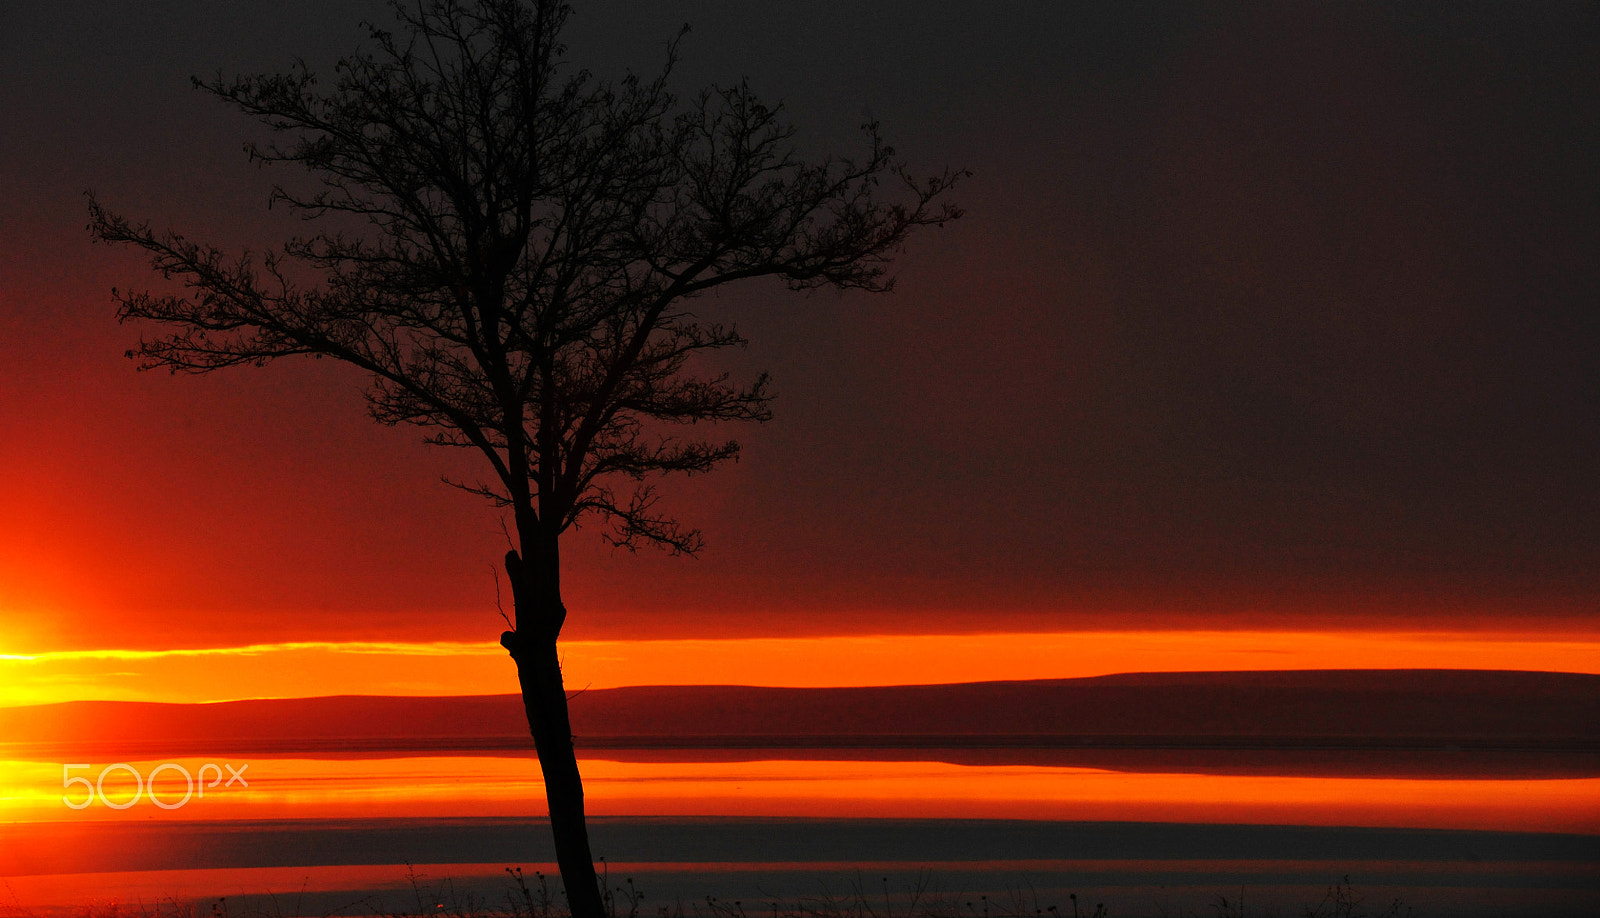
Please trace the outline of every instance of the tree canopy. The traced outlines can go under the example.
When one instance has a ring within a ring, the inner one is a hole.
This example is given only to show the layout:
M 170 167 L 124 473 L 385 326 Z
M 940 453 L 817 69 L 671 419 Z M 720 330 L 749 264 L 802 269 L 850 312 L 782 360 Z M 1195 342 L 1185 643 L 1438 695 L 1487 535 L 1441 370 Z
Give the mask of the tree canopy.
M 684 437 L 674 428 L 690 422 L 767 419 L 767 377 L 742 382 L 703 371 L 693 355 L 745 343 L 734 326 L 703 322 L 691 310 L 695 297 L 737 280 L 775 276 L 797 290 L 824 287 L 889 290 L 888 262 L 913 228 L 958 217 L 945 195 L 956 173 L 915 180 L 869 123 L 863 156 L 809 162 L 797 156 L 783 110 L 762 103 L 747 85 L 707 90 L 682 104 L 668 88 L 677 42 L 659 76 L 608 82 L 565 65 L 559 34 L 570 10 L 560 3 L 444 2 L 394 7 L 400 33 L 370 27 L 368 48 L 341 61 L 328 89 L 303 65 L 287 74 L 196 80 L 197 86 L 259 119 L 287 142 L 247 147 L 253 161 L 302 164 L 318 181 L 310 192 L 277 185 L 271 199 L 311 218 L 343 215 L 345 229 L 294 239 L 262 257 L 239 256 L 113 215 L 92 201 L 93 233 L 102 240 L 135 244 L 151 252 L 156 270 L 188 287 L 186 294 L 118 293 L 121 318 L 153 321 L 170 329 L 135 350 L 143 366 L 198 372 L 300 354 L 335 356 L 370 373 L 369 404 L 377 421 L 425 426 L 430 443 L 476 449 L 488 459 L 495 479 L 467 486 L 559 533 L 588 513 L 607 517 L 613 542 L 694 551 L 700 535 L 655 510 L 654 475 L 703 472 L 738 453 L 737 441 Z M 884 203 L 883 185 L 904 193 Z

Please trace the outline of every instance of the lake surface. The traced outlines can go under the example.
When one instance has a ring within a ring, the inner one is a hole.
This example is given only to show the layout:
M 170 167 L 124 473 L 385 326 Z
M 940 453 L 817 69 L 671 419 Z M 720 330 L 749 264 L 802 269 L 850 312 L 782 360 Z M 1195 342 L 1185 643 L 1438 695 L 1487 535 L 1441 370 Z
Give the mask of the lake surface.
M 1200 913 L 1221 894 L 1294 915 L 1347 873 L 1372 903 L 1397 897 L 1432 915 L 1590 915 L 1600 913 L 1600 776 L 1534 778 L 1299 774 L 1215 774 L 1058 766 L 828 758 L 829 750 L 763 752 L 746 748 L 735 761 L 625 761 L 594 757 L 583 762 L 596 854 L 606 858 L 613 880 L 631 878 L 644 893 L 643 914 L 715 897 L 752 903 L 867 897 L 906 908 L 919 887 L 922 904 L 1021 911 L 1105 900 L 1116 915 Z M 554 873 L 536 761 L 520 756 L 309 758 L 198 756 L 133 762 L 106 773 L 97 799 L 79 811 L 63 804 L 61 762 L 0 761 L 0 906 L 16 913 L 69 913 L 91 903 L 228 898 L 281 914 L 371 913 L 454 896 L 504 903 L 507 866 Z M 173 805 L 207 762 L 241 769 L 241 780 L 167 810 L 134 793 L 133 773 L 146 776 L 170 761 L 153 784 L 157 799 Z M 74 773 L 97 779 L 108 763 L 81 763 Z M 71 802 L 89 799 L 75 784 Z
M 705 897 L 768 914 L 771 903 L 867 918 L 909 918 L 916 909 L 974 918 L 1059 912 L 1104 901 L 1116 916 L 1209 914 L 1221 895 L 1257 914 L 1301 915 L 1347 874 L 1376 914 L 1398 897 L 1426 916 L 1596 916 L 1600 901 L 1600 676 L 1570 673 L 1436 670 L 1130 673 L 1082 679 L 866 687 L 640 686 L 584 691 L 571 700 L 596 855 L 604 858 L 611 886 L 633 880 L 641 914 L 713 912 Z M 229 918 L 396 914 L 506 903 L 510 868 L 554 874 L 543 790 L 518 696 L 343 696 L 183 704 L 94 701 L 0 709 L 0 918 L 141 907 L 229 898 Z

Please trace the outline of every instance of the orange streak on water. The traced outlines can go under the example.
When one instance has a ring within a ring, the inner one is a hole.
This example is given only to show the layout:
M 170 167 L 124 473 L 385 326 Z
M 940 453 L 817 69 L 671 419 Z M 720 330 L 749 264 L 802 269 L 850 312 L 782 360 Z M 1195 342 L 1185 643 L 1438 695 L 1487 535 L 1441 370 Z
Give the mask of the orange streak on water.
M 804 687 L 949 683 L 993 680 L 1067 678 L 1131 672 L 1326 669 L 1488 669 L 1600 673 L 1600 635 L 1255 631 L 1149 631 L 863 636 L 718 640 L 575 641 L 562 644 L 566 682 L 571 689 L 640 685 L 727 684 Z M 117 650 L 0 655 L 0 705 L 91 699 L 197 702 L 249 698 L 347 694 L 420 695 L 498 694 L 516 691 L 514 667 L 497 644 L 309 643 L 159 652 Z
M 1025 766 L 967 766 L 927 762 L 764 761 L 754 762 L 632 763 L 592 760 L 583 763 L 588 808 L 593 815 L 728 815 L 894 817 L 969 817 L 1452 828 L 1600 833 L 1600 779 L 1502 780 L 1282 777 L 1118 773 L 1093 769 Z M 144 800 L 121 812 L 97 804 L 78 812 L 63 807 L 60 765 L 25 762 L 0 762 L 0 821 L 179 818 L 259 819 L 309 817 L 543 815 L 545 803 L 536 763 L 524 759 L 452 758 L 323 761 L 275 759 L 251 763 L 248 788 L 223 788 L 174 810 L 160 810 Z M 118 803 L 132 798 L 131 781 L 106 784 L 106 795 Z M 167 802 L 183 796 L 181 777 L 159 791 Z M 157 763 L 129 763 L 147 775 Z M 179 760 L 194 774 L 202 760 Z M 105 763 L 77 772 L 96 776 Z

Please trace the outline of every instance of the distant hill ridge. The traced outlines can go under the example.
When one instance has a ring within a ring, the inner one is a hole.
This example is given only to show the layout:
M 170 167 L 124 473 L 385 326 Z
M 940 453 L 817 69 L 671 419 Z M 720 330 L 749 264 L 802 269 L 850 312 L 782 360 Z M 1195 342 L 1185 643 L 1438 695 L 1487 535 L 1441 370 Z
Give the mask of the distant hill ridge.
M 731 748 L 769 746 L 1081 746 L 1086 745 L 1304 743 L 1357 747 L 1422 741 L 1599 750 L 1600 676 L 1563 673 L 1437 670 L 1328 670 L 1127 674 L 1076 679 L 853 688 L 778 688 L 735 686 L 645 686 L 577 692 L 570 703 L 579 748 Z M 0 757 L 113 753 L 120 757 L 234 753 L 262 755 L 466 751 L 517 752 L 530 746 L 519 696 L 512 695 L 438 697 L 341 696 L 186 704 L 90 701 L 0 709 Z

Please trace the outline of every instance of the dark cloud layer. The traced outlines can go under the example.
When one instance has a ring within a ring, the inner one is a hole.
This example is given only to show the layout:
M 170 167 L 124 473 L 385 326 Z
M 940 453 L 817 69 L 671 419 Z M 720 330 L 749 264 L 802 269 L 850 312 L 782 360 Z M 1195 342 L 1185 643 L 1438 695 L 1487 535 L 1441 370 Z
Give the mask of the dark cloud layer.
M 710 547 L 699 561 L 614 555 L 579 536 L 570 553 L 574 627 L 584 633 L 699 633 L 1201 622 L 1220 614 L 1402 617 L 1429 626 L 1471 618 L 1550 626 L 1593 621 L 1600 525 L 1600 16 L 1588 5 L 1241 6 L 1004 4 L 780 4 L 580 2 L 570 38 L 576 56 L 602 73 L 653 66 L 678 23 L 693 22 L 679 76 L 685 88 L 743 77 L 787 105 L 813 149 L 850 149 L 860 120 L 872 115 L 914 164 L 971 167 L 962 223 L 912 242 L 894 296 L 793 298 L 762 287 L 707 305 L 740 321 L 755 344 L 736 364 L 773 370 L 781 395 L 774 424 L 741 434 L 748 451 L 739 466 L 677 490 L 685 515 L 705 528 Z M 188 73 L 332 60 L 381 5 L 327 1 L 261 9 L 175 2 L 114 9 L 71 3 L 0 11 L 0 305 L 0 468 L 10 536 L 0 586 L 20 606 L 75 602 L 145 614 L 158 631 L 474 634 L 493 628 L 491 562 L 503 542 L 491 513 L 433 483 L 449 462 L 363 420 L 353 377 L 309 365 L 202 380 L 136 377 L 118 355 L 138 332 L 111 323 L 105 288 L 144 281 L 136 259 L 86 245 L 81 191 L 89 186 L 120 208 L 223 240 L 265 242 L 287 224 L 260 209 L 264 181 L 236 152 L 248 126 L 185 87 Z M 237 608 L 225 626 L 201 613 Z

